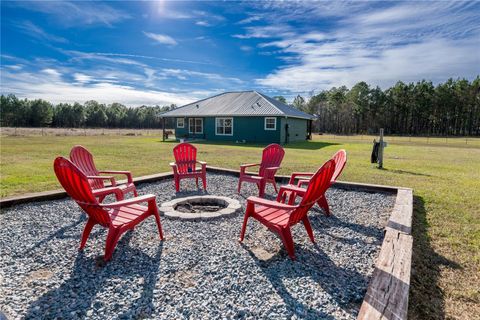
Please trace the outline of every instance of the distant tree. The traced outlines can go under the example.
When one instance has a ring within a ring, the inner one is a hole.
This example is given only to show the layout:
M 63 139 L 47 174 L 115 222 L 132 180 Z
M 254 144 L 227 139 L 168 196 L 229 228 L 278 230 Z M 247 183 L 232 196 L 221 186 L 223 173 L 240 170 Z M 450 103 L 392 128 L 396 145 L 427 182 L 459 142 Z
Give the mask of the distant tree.
M 122 104 L 118 103 L 112 103 L 107 109 L 106 107 L 107 122 L 109 127 L 120 127 L 124 121 L 126 117 L 127 113 L 127 107 Z
M 299 94 L 293 101 L 293 105 L 298 109 L 318 116 L 314 126 L 318 131 L 344 134 L 359 133 L 377 133 L 382 126 L 387 134 L 438 135 L 480 135 L 480 75 L 472 81 L 461 79 L 450 79 L 435 86 L 431 82 L 423 80 L 416 83 L 404 83 L 400 81 L 384 91 L 378 87 L 370 87 L 366 82 L 359 82 L 350 89 L 344 86 L 320 91 L 316 93 L 310 91 L 308 101 Z M 0 95 L 0 121 L 2 126 L 38 126 L 73 127 L 89 126 L 97 127 L 161 128 L 163 124 L 161 113 L 175 109 L 177 105 L 153 106 L 143 106 L 136 108 L 127 107 L 119 103 L 112 103 L 109 107 L 92 100 L 83 105 L 78 103 L 71 104 L 61 103 L 55 106 L 43 100 L 18 99 L 15 95 Z M 167 128 L 174 128 L 174 118 L 169 118 L 164 120 Z M 286 102 L 282 96 L 276 96 L 279 101 Z
M 304 98 L 302 96 L 298 95 L 294 98 L 294 99 L 292 103 L 294 107 L 302 111 L 304 111 L 306 108 L 306 102 Z
M 108 118 L 106 113 L 106 109 L 105 105 L 101 104 L 100 104 L 96 101 L 92 100 L 85 102 L 86 114 L 86 125 L 90 127 L 106 127 Z
M 286 104 L 287 102 L 285 97 L 281 96 L 274 96 L 273 98 L 281 102 Z
M 30 125 L 34 127 L 44 127 L 48 126 L 52 123 L 53 117 L 53 105 L 48 102 L 44 100 L 40 99 L 35 99 L 37 100 L 30 101 Z

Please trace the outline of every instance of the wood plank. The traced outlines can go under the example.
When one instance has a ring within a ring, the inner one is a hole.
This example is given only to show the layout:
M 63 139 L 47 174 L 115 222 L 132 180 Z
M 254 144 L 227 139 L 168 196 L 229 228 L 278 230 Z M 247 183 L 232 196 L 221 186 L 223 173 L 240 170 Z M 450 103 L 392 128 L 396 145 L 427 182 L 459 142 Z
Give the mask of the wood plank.
M 388 222 L 387 221 L 386 229 L 395 230 L 407 234 L 411 234 L 412 228 L 413 204 L 413 193 L 412 189 L 399 189 L 398 191 L 396 200 L 394 208 Z
M 62 189 L 56 189 L 58 190 L 45 191 L 43 192 L 29 193 L 21 195 L 2 198 L 0 200 L 0 208 L 6 208 L 15 205 L 25 203 L 43 201 L 61 199 L 67 197 L 66 192 Z M 162 173 L 137 177 L 132 180 L 137 184 L 146 183 L 168 179 L 173 178 L 173 173 L 166 172 L 168 173 Z M 121 180 L 117 182 L 119 184 L 126 183 L 128 180 Z M 107 183 L 106 186 L 110 186 Z
M 399 187 L 392 186 L 371 184 L 365 183 L 361 183 L 342 181 L 336 181 L 332 187 L 350 190 L 366 191 L 375 192 L 398 193 Z M 217 167 L 211 166 L 207 166 L 207 171 L 215 173 L 227 174 L 232 175 L 238 177 L 240 173 L 240 170 Z M 275 177 L 277 182 L 282 183 L 286 183 L 290 180 L 290 176 L 286 175 L 276 175 Z
M 411 261 L 413 238 L 409 235 L 391 230 L 387 230 L 372 278 L 358 316 L 358 319 L 377 319 L 400 320 L 407 319 L 409 287 L 410 282 Z

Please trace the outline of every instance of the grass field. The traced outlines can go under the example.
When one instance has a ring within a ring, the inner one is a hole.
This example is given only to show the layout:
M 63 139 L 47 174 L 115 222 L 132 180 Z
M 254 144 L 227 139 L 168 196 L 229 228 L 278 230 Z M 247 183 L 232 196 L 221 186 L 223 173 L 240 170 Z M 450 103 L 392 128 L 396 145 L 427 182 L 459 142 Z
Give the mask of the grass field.
M 413 268 L 410 313 L 410 319 L 439 319 L 443 318 L 480 319 L 480 139 L 451 139 L 443 144 L 440 138 L 387 138 L 388 146 L 385 151 L 385 170 L 379 170 L 369 163 L 372 137 L 362 136 L 351 137 L 329 136 L 315 136 L 313 141 L 292 144 L 286 147 L 286 154 L 280 174 L 288 174 L 293 171 L 312 170 L 318 167 L 338 149 L 343 148 L 348 151 L 349 160 L 341 180 L 412 187 L 415 195 Z M 81 144 L 93 151 L 99 168 L 110 169 L 129 169 L 136 176 L 171 170 L 168 165 L 172 158 L 173 142 L 162 142 L 159 136 L 42 136 L 20 137 L 2 136 L 1 141 L 1 195 L 4 196 L 59 188 L 52 169 L 53 159 L 59 155 L 67 156 L 71 147 L 76 144 Z M 199 150 L 199 159 L 207 161 L 211 165 L 238 169 L 239 164 L 258 161 L 263 145 L 237 145 L 197 143 Z

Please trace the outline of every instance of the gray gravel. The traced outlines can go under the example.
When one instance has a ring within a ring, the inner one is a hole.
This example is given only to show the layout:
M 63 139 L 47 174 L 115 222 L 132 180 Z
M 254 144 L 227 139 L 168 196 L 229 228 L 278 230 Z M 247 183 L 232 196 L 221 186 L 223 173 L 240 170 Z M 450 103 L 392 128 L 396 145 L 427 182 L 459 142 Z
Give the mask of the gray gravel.
M 73 201 L 61 200 L 17 206 L 4 211 L 0 218 L 0 309 L 9 319 L 24 318 L 63 318 L 120 319 L 143 318 L 170 319 L 298 319 L 354 319 L 364 296 L 383 237 L 383 229 L 394 202 L 394 197 L 382 194 L 347 191 L 331 188 L 327 193 L 333 215 L 327 218 L 316 206 L 309 214 L 317 244 L 310 243 L 303 225 L 299 224 L 292 229 L 297 261 L 291 261 L 278 238 L 251 218 L 243 245 L 237 242 L 243 215 L 205 222 L 196 222 L 161 219 L 167 241 L 159 242 L 154 218 L 147 219 L 132 232 L 127 232 L 119 242 L 111 262 L 105 265 L 102 262 L 106 233 L 100 226 L 95 227 L 83 252 L 77 250 L 86 217 Z M 224 175 L 208 174 L 208 193 L 238 198 L 244 207 L 246 197 L 258 193 L 253 185 L 244 184 L 241 196 L 236 194 L 236 178 Z M 173 181 L 140 185 L 139 194 L 155 193 L 159 204 L 175 197 Z M 193 183 L 182 181 L 182 196 L 203 193 L 196 190 Z M 273 196 L 273 189 L 268 187 L 267 192 Z

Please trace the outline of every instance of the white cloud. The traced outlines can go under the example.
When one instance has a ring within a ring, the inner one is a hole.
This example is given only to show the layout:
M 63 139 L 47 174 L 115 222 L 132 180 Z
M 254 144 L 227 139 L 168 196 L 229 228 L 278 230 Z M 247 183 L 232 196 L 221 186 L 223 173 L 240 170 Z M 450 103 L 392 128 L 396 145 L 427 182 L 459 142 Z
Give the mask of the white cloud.
M 254 49 L 250 46 L 242 45 L 241 47 L 240 45 L 240 50 L 241 50 L 245 52 L 250 52 Z
M 79 82 L 80 83 L 87 83 L 92 81 L 92 77 L 85 74 L 79 73 L 74 73 L 73 78 L 74 76 L 75 81 Z
M 46 69 L 39 73 L 20 72 L 12 73 L 9 70 L 3 69 L 1 74 L 2 80 L 2 93 L 11 93 L 20 98 L 37 99 L 43 99 L 55 103 L 59 103 L 63 102 L 68 103 L 78 102 L 82 103 L 88 100 L 96 100 L 102 103 L 106 103 L 119 102 L 129 106 L 152 105 L 165 105 L 174 103 L 178 105 L 189 103 L 203 97 L 190 94 L 191 93 L 175 93 L 158 90 L 147 90 L 135 88 L 127 85 L 121 85 L 104 81 L 91 84 L 81 82 L 71 83 L 63 80 L 63 77 L 59 70 L 51 69 Z M 75 78 L 87 80 L 88 76 L 77 74 Z
M 203 20 L 199 20 L 201 21 L 197 21 L 195 24 L 199 26 L 209 27 L 213 25 L 208 22 L 209 21 Z
M 241 39 L 262 38 L 279 38 L 279 37 L 292 35 L 292 28 L 287 25 L 269 25 L 265 26 L 246 27 L 245 30 L 248 31 L 244 34 L 238 34 L 232 35 L 232 37 Z
M 75 2 L 69 1 L 34 1 L 22 2 L 18 2 L 9 2 L 9 5 L 20 6 L 26 9 L 40 12 L 54 16 L 57 21 L 64 25 L 69 27 L 74 26 L 81 26 L 99 24 L 103 24 L 111 27 L 113 24 L 130 18 L 130 15 L 124 12 L 102 3 L 86 1 L 79 1 Z
M 471 4 L 443 2 L 416 3 L 408 2 L 394 5 L 386 8 L 359 10 L 354 15 L 348 11 L 334 10 L 339 22 L 338 27 L 306 33 L 303 29 L 279 28 L 276 21 L 286 21 L 292 18 L 292 12 L 297 12 L 288 5 L 290 10 L 284 13 L 288 17 L 283 19 L 282 13 L 273 15 L 269 26 L 245 28 L 245 38 L 269 39 L 257 46 L 264 49 L 272 49 L 276 58 L 283 60 L 283 65 L 264 77 L 255 80 L 260 85 L 292 92 L 305 92 L 316 89 L 322 89 L 343 85 L 351 86 L 359 81 L 366 81 L 373 85 L 384 87 L 392 85 L 399 80 L 408 82 L 426 79 L 436 82 L 444 81 L 450 77 L 466 77 L 471 79 L 478 75 L 478 68 L 472 67 L 480 65 L 480 27 L 478 23 L 478 11 L 472 10 Z M 266 32 L 267 27 L 276 28 L 278 32 Z M 268 50 L 259 54 L 272 54 Z
M 17 27 L 19 29 L 24 33 L 34 38 L 45 41 L 62 43 L 66 43 L 69 41 L 68 40 L 62 37 L 57 36 L 50 34 L 46 32 L 41 28 L 29 21 L 25 21 L 25 22 L 18 24 Z
M 177 45 L 177 41 L 171 37 L 167 35 L 154 33 L 147 32 L 143 32 L 147 37 L 156 41 L 162 44 L 170 45 L 173 46 Z
M 255 14 L 254 14 L 250 16 L 237 22 L 237 24 L 248 24 L 253 22 L 262 20 L 263 18 L 263 16 Z

